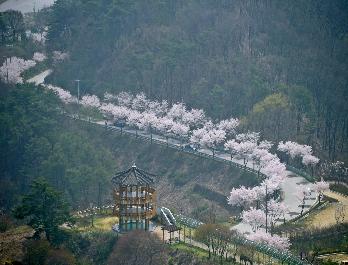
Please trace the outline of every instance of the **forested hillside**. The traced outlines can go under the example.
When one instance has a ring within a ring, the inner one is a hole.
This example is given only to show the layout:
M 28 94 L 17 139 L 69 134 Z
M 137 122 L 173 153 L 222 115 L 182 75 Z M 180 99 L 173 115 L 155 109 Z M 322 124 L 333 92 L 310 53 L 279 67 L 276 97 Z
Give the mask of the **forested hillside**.
M 92 205 L 111 204 L 112 200 L 111 178 L 116 171 L 121 171 L 134 162 L 140 167 L 159 175 L 155 180 L 158 193 L 159 204 L 168 206 L 178 211 L 182 210 L 186 213 L 199 218 L 213 205 L 220 209 L 218 217 L 226 219 L 231 212 L 231 208 L 226 203 L 226 196 L 232 188 L 240 185 L 253 186 L 259 182 L 254 174 L 220 162 L 213 161 L 138 140 L 106 130 L 102 126 L 89 124 L 70 119 L 62 114 L 62 106 L 52 92 L 30 85 L 20 85 L 16 87 L 0 83 L 1 87 L 0 114 L 0 149 L 6 151 L 1 153 L 0 165 L 1 177 L 0 205 L 6 210 L 10 209 L 17 204 L 22 195 L 27 192 L 33 180 L 43 178 L 57 190 L 63 192 L 65 198 L 74 209 L 84 209 Z
M 50 21 L 51 26 L 48 36 L 48 48 L 64 50 L 70 52 L 70 59 L 57 67 L 50 81 L 72 89 L 76 78 L 82 79 L 83 93 L 102 94 L 107 91 L 116 93 L 125 90 L 133 92 L 143 91 L 152 98 L 166 99 L 171 102 L 183 100 L 190 106 L 205 109 L 211 117 L 220 118 L 230 115 L 243 118 L 243 126 L 263 133 L 264 137 L 275 140 L 290 139 L 313 145 L 316 149 L 320 149 L 323 157 L 331 159 L 346 159 L 348 145 L 348 91 L 347 87 L 348 45 L 348 3 L 342 0 L 324 1 L 311 0 L 285 1 L 259 1 L 255 0 L 227 1 L 194 0 L 186 1 L 160 1 L 154 0 L 142 1 L 58 0 L 54 6 Z

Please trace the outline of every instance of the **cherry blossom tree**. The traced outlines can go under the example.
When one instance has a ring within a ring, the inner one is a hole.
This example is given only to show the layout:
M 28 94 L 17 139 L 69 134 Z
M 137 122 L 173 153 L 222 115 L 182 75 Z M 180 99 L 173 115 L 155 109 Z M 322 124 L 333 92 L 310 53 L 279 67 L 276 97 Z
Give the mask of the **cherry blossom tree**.
M 97 108 L 101 105 L 100 100 L 97 96 L 93 95 L 88 95 L 88 94 L 84 96 L 83 96 L 81 100 L 81 104 L 88 107 Z
M 189 140 L 191 144 L 192 143 L 197 145 L 201 145 L 201 142 L 203 137 L 206 132 L 207 131 L 203 128 L 201 128 L 193 130 Z
M 117 101 L 118 105 L 121 106 L 125 107 L 130 108 L 132 107 L 133 99 L 134 98 L 133 95 L 127 92 L 122 92 L 117 95 L 112 97 L 112 99 Z M 139 101 L 140 100 L 139 97 L 144 99 L 143 100 L 144 102 L 146 98 L 144 94 L 142 94 L 138 97 L 137 101 L 138 99 L 138 104 L 142 104 Z M 144 107 L 146 106 L 141 106 Z M 138 105 L 137 107 L 139 107 Z
M 129 112 L 127 118 L 127 124 L 133 128 L 135 129 L 136 133 L 136 137 L 138 137 L 138 131 L 141 125 L 141 123 L 140 122 L 143 116 L 140 112 L 133 110 L 129 110 Z
M 51 85 L 46 85 L 45 87 L 48 89 L 53 91 L 62 101 L 62 102 L 66 104 L 71 103 L 77 103 L 77 98 L 73 96 L 72 96 L 70 92 L 63 89 L 59 87 Z
M 146 110 L 147 110 L 148 104 L 149 101 L 147 99 L 145 94 L 143 93 L 139 93 L 134 97 L 132 101 L 132 106 L 130 107 L 134 110 L 136 110 L 142 112 Z
M 235 134 L 236 132 L 236 128 L 237 128 L 239 124 L 239 120 L 234 118 L 230 118 L 232 119 L 228 119 L 220 121 L 217 125 L 217 128 L 221 130 L 224 130 L 228 136 L 231 136 Z
M 278 146 L 277 150 L 285 153 L 291 157 L 293 159 L 296 157 L 301 157 L 312 154 L 312 147 L 307 145 L 302 145 L 295 142 L 289 141 L 285 142 L 285 144 L 282 140 L 278 145 Z
M 47 56 L 44 54 L 39 52 L 35 52 L 33 56 L 33 60 L 37 62 L 41 62 L 47 59 Z
M 273 160 L 279 160 L 279 158 L 275 155 L 271 153 L 267 150 L 265 149 L 261 149 L 258 147 L 254 149 L 253 150 L 250 156 L 253 162 L 253 166 L 256 165 L 256 168 L 259 176 L 261 169 L 265 167 Z
M 23 79 L 21 75 L 24 71 L 36 65 L 36 62 L 32 60 L 25 60 L 21 58 L 15 57 L 9 57 L 11 58 L 6 58 L 5 62 L 3 64 L 0 68 L 0 77 L 3 81 L 7 83 L 14 84 L 23 83 Z
M 257 195 L 256 190 L 251 188 L 247 188 L 243 186 L 238 187 L 240 188 L 232 188 L 230 195 L 228 198 L 228 203 L 232 206 L 239 206 L 242 210 L 251 205 L 253 201 L 257 200 Z
M 283 175 L 276 175 L 278 176 L 273 176 L 265 179 L 265 180 L 262 181 L 260 185 L 265 192 L 266 194 L 266 190 L 268 195 L 272 195 L 275 192 L 280 190 L 281 186 L 281 184 L 284 180 L 285 176 Z
M 324 191 L 330 190 L 329 189 L 329 183 L 325 182 L 322 178 L 322 180 L 314 183 L 313 186 L 313 190 L 317 192 L 318 194 L 318 200 L 320 204 L 321 197 L 323 196 Z
M 247 164 L 250 157 L 253 152 L 253 151 L 257 146 L 256 142 L 250 141 L 246 141 L 244 142 L 240 142 L 236 147 L 236 154 L 239 159 L 243 159 L 243 162 L 245 168 Z
M 286 175 L 286 166 L 282 163 L 280 161 L 276 156 L 275 158 L 269 161 L 268 162 L 264 167 L 263 169 L 263 173 L 269 177 L 267 178 L 273 177 L 277 177 L 284 178 Z
M 216 147 L 224 141 L 226 137 L 226 135 L 225 131 L 218 129 L 212 129 L 208 131 L 206 131 L 201 140 L 201 145 L 205 146 L 210 149 L 212 150 L 213 156 L 214 158 L 215 154 L 215 151 Z
M 310 168 L 312 176 L 314 176 L 314 168 L 319 162 L 319 158 L 315 157 L 315 156 L 307 154 L 302 157 L 302 164 Z
M 123 106 L 118 106 L 111 103 L 103 103 L 99 108 L 100 111 L 106 115 L 110 115 L 112 116 L 114 120 L 118 121 L 123 120 L 121 121 L 126 121 L 129 115 L 130 111 L 131 110 Z M 123 126 L 121 126 L 121 135 L 123 132 Z
M 155 128 L 158 132 L 166 137 L 166 142 L 168 147 L 168 142 L 169 134 L 173 133 L 172 132 L 172 130 L 171 130 L 175 122 L 171 119 L 166 116 L 162 117 L 159 117 L 154 125 Z
M 276 200 L 272 199 L 268 202 L 268 207 L 267 211 L 268 217 L 268 221 L 271 227 L 271 235 L 273 232 L 273 230 L 276 223 L 278 219 L 282 218 L 284 223 L 285 223 L 285 216 L 289 211 L 287 206 L 282 202 L 277 202 Z
M 260 209 L 256 209 L 252 207 L 249 210 L 245 211 L 243 211 L 242 216 L 242 222 L 248 224 L 252 227 L 252 229 L 254 232 L 258 230 L 260 228 L 264 226 L 265 226 L 266 220 L 266 216 L 264 211 Z
M 156 114 L 156 116 L 161 117 L 165 115 L 167 113 L 168 109 L 168 104 L 166 100 L 161 101 L 163 102 L 153 101 L 148 101 L 148 111 Z
M 181 145 L 182 147 L 183 139 L 187 137 L 189 131 L 189 127 L 183 124 L 177 122 L 173 122 L 172 127 L 171 125 L 170 131 L 179 138 L 181 142 Z
M 85 107 L 86 114 L 88 115 L 88 118 L 90 122 L 90 118 L 96 110 L 97 111 L 100 106 L 101 105 L 100 100 L 97 96 L 93 95 L 87 95 L 83 96 L 80 103 Z
M 151 144 L 153 140 L 153 130 L 152 130 L 157 122 L 158 124 L 158 119 L 154 113 L 147 112 L 143 112 L 145 113 L 142 113 L 142 117 L 139 121 L 139 128 L 146 131 L 150 133 L 150 134 Z
M 259 243 L 263 243 L 276 248 L 282 251 L 288 251 L 291 245 L 289 238 L 276 235 L 272 235 L 262 230 L 257 230 L 257 231 L 248 235 L 247 234 L 247 239 Z
M 238 149 L 239 143 L 234 140 L 236 139 L 231 139 L 233 140 L 228 140 L 224 145 L 225 149 L 227 149 L 229 151 L 231 160 L 234 158 L 232 157 L 238 153 Z
M 236 140 L 240 142 L 250 142 L 257 143 L 260 137 L 259 133 L 255 132 L 250 132 L 250 131 L 246 133 L 237 134 L 236 136 Z
M 261 149 L 266 150 L 270 150 L 272 148 L 273 144 L 272 142 L 267 140 L 265 140 L 261 141 L 258 145 L 258 148 Z
M 301 204 L 301 211 L 300 215 L 302 216 L 303 214 L 305 203 L 306 200 L 310 193 L 310 189 L 309 191 L 304 185 L 300 185 L 297 190 L 295 194 L 295 195 L 300 202 Z
M 200 127 L 201 126 L 203 126 L 206 120 L 206 117 L 204 111 L 200 109 L 192 109 L 189 111 L 184 112 L 181 118 L 183 123 L 189 126 L 190 126 L 191 129 L 196 129 Z
M 184 103 L 176 103 L 172 105 L 172 106 L 168 111 L 167 116 L 177 122 L 182 122 L 183 118 L 186 114 L 187 110 L 186 111 L 186 107 Z

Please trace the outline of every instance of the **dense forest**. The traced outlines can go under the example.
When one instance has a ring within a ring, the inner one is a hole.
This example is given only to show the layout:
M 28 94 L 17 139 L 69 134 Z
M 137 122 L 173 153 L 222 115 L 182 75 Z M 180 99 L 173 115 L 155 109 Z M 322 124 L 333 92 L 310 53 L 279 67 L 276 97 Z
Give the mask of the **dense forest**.
M 348 93 L 347 85 L 348 47 L 348 6 L 346 1 L 339 0 L 329 1 L 215 1 L 207 0 L 175 1 L 80 1 L 62 0 L 55 3 L 50 21 L 48 40 L 48 49 L 58 49 L 70 52 L 70 60 L 58 66 L 50 81 L 72 89 L 76 78 L 81 79 L 84 93 L 102 94 L 107 91 L 116 93 L 125 90 L 132 92 L 143 91 L 152 98 L 186 102 L 189 106 L 203 108 L 211 117 L 220 118 L 230 116 L 241 117 L 245 128 L 262 132 L 265 138 L 276 140 L 291 139 L 313 145 L 327 159 L 347 159 L 348 121 L 347 109 Z
M 1 90 L 0 113 L 1 132 L 0 137 L 0 148 L 7 151 L 1 153 L 1 169 L 2 175 L 1 180 L 0 204 L 6 209 L 10 208 L 17 202 L 21 195 L 27 192 L 32 181 L 39 177 L 43 177 L 57 189 L 64 192 L 69 202 L 74 201 L 73 206 L 88 206 L 80 204 L 90 202 L 97 197 L 98 181 L 104 189 L 115 167 L 112 162 L 113 156 L 110 151 L 90 140 L 87 134 L 80 129 L 70 127 L 57 109 L 58 103 L 54 95 L 29 85 L 24 85 L 17 88 L 0 84 L 5 88 Z

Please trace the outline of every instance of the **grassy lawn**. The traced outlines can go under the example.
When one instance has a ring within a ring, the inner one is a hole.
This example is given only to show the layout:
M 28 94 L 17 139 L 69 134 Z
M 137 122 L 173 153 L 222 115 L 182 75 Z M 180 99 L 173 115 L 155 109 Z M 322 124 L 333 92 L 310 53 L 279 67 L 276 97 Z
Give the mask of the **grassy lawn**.
M 304 225 L 305 226 L 309 228 L 322 228 L 331 226 L 336 224 L 335 214 L 338 204 L 337 200 L 338 201 L 344 205 L 345 205 L 345 216 L 347 216 L 348 214 L 348 198 L 344 197 L 340 195 L 334 194 L 331 191 L 326 194 L 329 198 L 327 204 L 312 211 L 307 218 L 306 218 L 302 221 Z M 346 224 L 348 221 L 346 218 L 345 220 Z
M 111 231 L 112 227 L 114 224 L 118 223 L 118 218 L 114 216 L 94 216 L 93 219 L 93 228 L 91 225 L 92 219 L 93 218 L 89 217 L 80 218 L 77 220 L 76 227 L 78 231 Z
M 197 247 L 186 244 L 181 242 L 181 243 L 171 245 L 169 246 L 173 249 L 177 249 L 185 252 L 190 253 L 197 257 L 202 258 L 208 258 L 209 254 L 208 255 L 208 251 L 202 249 Z

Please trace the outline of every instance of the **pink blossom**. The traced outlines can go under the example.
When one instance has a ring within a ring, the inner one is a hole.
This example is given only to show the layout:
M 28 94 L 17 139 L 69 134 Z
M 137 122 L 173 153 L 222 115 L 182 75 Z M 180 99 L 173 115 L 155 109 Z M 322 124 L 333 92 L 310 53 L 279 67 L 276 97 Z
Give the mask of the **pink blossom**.
M 110 93 L 106 92 L 104 94 L 104 101 L 109 102 L 115 101 L 117 100 L 117 96 L 114 95 Z
M 46 55 L 42 53 L 38 52 L 35 52 L 33 56 L 33 60 L 39 62 L 41 62 L 47 59 Z
M 141 126 L 140 122 L 143 116 L 140 112 L 133 110 L 129 110 L 127 118 L 127 122 L 131 127 L 135 127 L 137 130 Z
M 324 191 L 329 190 L 329 183 L 324 181 L 325 180 L 320 180 L 322 181 L 315 182 L 313 186 L 313 189 L 321 195 Z
M 133 95 L 127 92 L 122 92 L 117 95 L 118 96 L 113 96 L 112 99 L 116 99 L 119 106 L 121 106 L 129 108 L 132 106 L 133 98 L 134 98 Z M 137 100 L 139 101 L 138 104 L 143 104 L 138 100 L 140 100 L 139 97 L 143 98 L 141 99 L 146 99 L 145 95 L 143 94 L 139 96 L 138 96 Z M 136 106 L 137 108 L 140 106 Z M 137 104 L 136 102 L 135 104 Z
M 229 135 L 234 135 L 236 129 L 239 124 L 239 120 L 234 118 L 229 119 L 220 121 L 218 125 L 217 124 L 217 128 L 223 130 Z
M 144 93 L 139 93 L 133 98 L 132 102 L 132 106 L 131 106 L 133 110 L 136 110 L 141 112 L 147 110 L 149 101 L 147 99 Z
M 183 123 L 190 126 L 194 128 L 196 128 L 204 124 L 206 118 L 205 115 L 204 111 L 200 109 L 192 109 L 189 111 L 185 111 L 182 115 L 181 119 Z
M 239 143 L 234 140 L 236 139 L 231 139 L 233 140 L 228 140 L 224 145 L 225 149 L 226 149 L 230 152 L 231 156 L 231 158 L 238 153 L 238 151 Z
M 142 117 L 140 121 L 139 119 L 139 129 L 142 129 L 147 131 L 151 131 L 151 130 L 155 125 L 158 121 L 158 119 L 154 113 L 152 113 L 144 112 L 143 114 L 142 112 Z
M 190 138 L 190 142 L 196 144 L 200 144 L 204 135 L 206 131 L 205 129 L 201 128 L 195 130 L 194 131 L 193 129 L 192 134 Z
M 117 106 L 113 104 L 109 103 L 108 104 L 104 103 L 99 108 L 102 112 L 106 114 L 110 114 L 116 119 L 125 119 L 128 117 L 129 113 L 130 110 L 128 108 L 121 106 Z
M 289 141 L 285 142 L 285 143 L 281 141 L 278 145 L 278 150 L 287 154 L 292 158 L 294 158 L 298 156 L 301 157 L 312 154 L 312 147 L 307 145 L 302 145 L 295 142 Z
M 265 226 L 266 222 L 266 216 L 264 212 L 260 209 L 256 209 L 252 207 L 249 210 L 245 211 L 242 212 L 242 222 L 248 224 L 252 227 L 253 231 L 255 231 L 264 226 Z
M 183 116 L 186 114 L 186 107 L 184 103 L 175 103 L 169 110 L 167 114 L 167 116 L 175 121 L 182 121 Z
M 94 95 L 86 95 L 82 97 L 81 104 L 88 107 L 92 107 L 97 108 L 101 105 L 100 101 L 98 97 Z
M 70 92 L 63 89 L 59 87 L 51 85 L 46 85 L 45 87 L 50 90 L 51 90 L 66 104 L 71 103 L 75 103 L 77 102 L 77 98 L 72 96 Z
M 285 237 L 281 237 L 277 235 L 272 235 L 262 230 L 257 230 L 257 231 L 248 235 L 247 238 L 248 239 L 255 242 L 259 243 L 263 243 L 276 248 L 283 251 L 287 251 L 290 248 L 291 244 L 289 238 Z
M 228 198 L 228 204 L 232 205 L 233 206 L 247 207 L 248 206 L 254 201 L 257 199 L 257 195 L 256 190 L 251 188 L 247 188 L 243 186 L 238 187 L 240 188 L 232 188 L 232 192 L 231 190 L 230 195 Z
M 259 139 L 260 136 L 259 133 L 255 132 L 248 132 L 246 133 L 237 134 L 236 136 L 236 140 L 240 142 L 252 142 L 257 143 Z
M 174 121 L 166 116 L 162 117 L 160 117 L 158 118 L 156 123 L 154 124 L 154 128 L 158 131 L 163 134 L 166 134 L 172 132 L 171 129 L 173 127 L 174 123 Z
M 217 145 L 218 145 L 224 141 L 226 137 L 226 135 L 225 131 L 217 129 L 211 129 L 213 130 L 206 131 L 206 132 L 203 136 L 200 143 L 202 145 L 212 149 L 215 149 Z
M 23 79 L 21 75 L 24 71 L 36 65 L 36 62 L 32 60 L 25 60 L 21 58 L 16 57 L 12 57 L 10 58 L 6 58 L 5 62 L 3 64 L 0 68 L 0 78 L 5 82 L 11 83 L 12 84 L 23 83 Z
M 260 142 L 258 146 L 259 149 L 270 150 L 272 148 L 273 144 L 271 141 L 264 140 Z
M 175 135 L 181 138 L 183 138 L 187 136 L 189 129 L 189 127 L 183 124 L 176 122 L 174 122 L 171 127 L 170 131 Z
M 267 206 L 268 208 L 269 223 L 270 222 L 273 227 L 278 219 L 281 218 L 285 218 L 285 214 L 289 212 L 289 210 L 287 206 L 282 202 L 278 202 L 272 199 L 268 202 Z
M 302 159 L 302 163 L 307 166 L 310 165 L 315 165 L 319 162 L 319 158 L 316 157 L 312 155 L 307 155 L 309 154 L 305 155 L 304 155 Z

